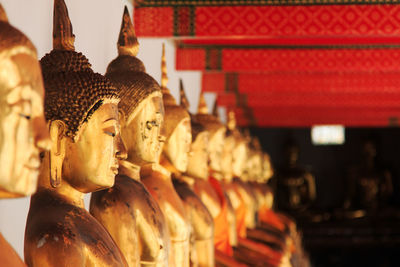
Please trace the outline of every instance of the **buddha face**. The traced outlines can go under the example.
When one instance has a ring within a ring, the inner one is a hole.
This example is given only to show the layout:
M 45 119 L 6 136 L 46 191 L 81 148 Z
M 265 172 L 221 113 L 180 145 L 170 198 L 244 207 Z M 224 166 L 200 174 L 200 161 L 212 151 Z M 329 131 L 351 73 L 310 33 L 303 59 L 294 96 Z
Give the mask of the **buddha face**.
M 67 138 L 65 146 L 65 158 L 63 164 L 63 178 L 75 188 L 84 193 L 91 192 L 110 187 L 114 184 L 114 179 L 119 167 L 118 160 L 126 158 L 126 150 L 121 138 L 118 114 L 118 105 L 108 100 L 95 111 L 85 124 L 84 123 L 73 141 L 71 138 Z
M 208 177 L 208 143 L 209 135 L 206 131 L 198 134 L 191 146 L 191 151 L 189 154 L 187 173 L 189 175 L 196 178 L 207 179 Z
M 143 165 L 149 163 L 154 163 L 158 162 L 161 149 L 161 142 L 163 142 L 163 137 L 161 131 L 161 129 L 164 117 L 164 111 L 161 93 L 154 93 L 141 102 L 131 120 L 123 127 L 122 132 L 123 140 L 125 141 L 128 151 L 128 161 L 139 165 Z
M 234 148 L 232 153 L 233 157 L 232 164 L 232 170 L 234 175 L 238 177 L 241 177 L 246 166 L 247 152 L 247 148 L 245 142 L 242 140 L 237 140 Z
M 264 154 L 262 157 L 262 174 L 261 176 L 264 182 L 268 181 L 274 174 L 274 172 L 270 158 L 271 157 L 267 154 Z
M 249 157 L 250 167 L 247 171 L 249 175 L 249 180 L 254 181 L 256 181 L 261 175 L 262 177 L 262 172 L 263 170 L 261 154 L 257 151 L 253 151 L 253 152 L 250 158 Z
M 225 180 L 226 178 L 229 182 L 231 180 L 233 175 L 232 172 L 232 164 L 233 156 L 232 152 L 234 148 L 235 142 L 233 136 L 229 136 L 225 138 L 222 156 L 221 159 L 221 170 Z
M 171 135 L 168 139 L 165 145 L 164 150 L 165 154 L 172 164 L 178 171 L 183 172 L 187 171 L 189 153 L 192 140 L 190 120 L 188 118 L 181 121 L 174 130 Z
M 50 146 L 50 142 L 48 132 L 43 114 L 43 96 L 44 88 L 40 68 L 35 54 L 31 51 L 13 53 L 13 51 L 7 50 L 0 54 L 0 135 L 0 197 L 11 197 L 29 195 L 36 191 L 39 165 L 39 149 L 47 150 Z M 5 52 L 13 56 L 4 56 Z
M 224 143 L 224 139 L 226 128 L 222 127 L 216 131 L 211 137 L 210 135 L 209 144 L 209 149 L 210 168 L 215 171 L 221 171 L 221 159 Z
M 286 149 L 286 159 L 289 165 L 295 165 L 297 163 L 299 156 L 299 147 L 296 145 L 289 145 Z

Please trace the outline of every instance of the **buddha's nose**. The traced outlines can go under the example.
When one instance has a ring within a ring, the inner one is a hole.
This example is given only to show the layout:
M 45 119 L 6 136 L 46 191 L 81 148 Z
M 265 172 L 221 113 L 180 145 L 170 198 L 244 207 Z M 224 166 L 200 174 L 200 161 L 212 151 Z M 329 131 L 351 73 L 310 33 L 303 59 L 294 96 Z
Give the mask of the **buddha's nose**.
M 40 151 L 46 151 L 50 150 L 51 146 L 51 142 L 48 129 L 44 118 L 43 116 L 37 116 L 39 117 L 34 117 L 32 122 L 33 126 L 34 137 L 35 145 Z

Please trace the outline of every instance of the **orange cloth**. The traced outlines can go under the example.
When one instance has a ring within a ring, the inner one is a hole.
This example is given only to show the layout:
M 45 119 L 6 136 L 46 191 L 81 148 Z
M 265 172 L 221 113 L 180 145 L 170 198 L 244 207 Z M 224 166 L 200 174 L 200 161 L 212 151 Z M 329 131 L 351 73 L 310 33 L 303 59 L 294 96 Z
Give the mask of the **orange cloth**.
M 228 209 L 226 199 L 219 181 L 212 177 L 209 177 L 209 183 L 212 185 L 219 197 L 221 206 L 221 211 L 219 215 L 214 219 L 214 239 L 215 249 L 229 256 L 233 256 L 233 251 L 229 241 L 229 234 Z
M 283 256 L 283 252 L 276 251 L 264 244 L 256 242 L 252 240 L 239 238 L 239 245 L 248 249 L 264 256 L 262 259 L 270 261 L 268 262 L 274 266 L 280 265 L 279 264 Z
M 247 214 L 246 210 L 246 206 L 245 202 L 241 199 L 240 200 L 240 204 L 238 208 L 236 209 L 235 210 L 236 222 L 236 226 L 238 237 L 242 238 L 246 238 L 246 214 Z
M 284 223 L 278 215 L 272 210 L 269 207 L 265 206 L 261 206 L 258 212 L 259 220 L 281 231 L 284 231 L 286 227 Z

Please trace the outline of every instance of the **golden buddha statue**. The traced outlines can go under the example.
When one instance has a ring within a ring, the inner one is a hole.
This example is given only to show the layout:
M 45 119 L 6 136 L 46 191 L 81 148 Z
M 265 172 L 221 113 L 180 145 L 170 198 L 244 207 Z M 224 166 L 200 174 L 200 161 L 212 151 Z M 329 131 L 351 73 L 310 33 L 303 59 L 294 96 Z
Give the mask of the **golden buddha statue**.
M 0 3 L 0 91 L 0 126 L 0 198 L 11 198 L 30 195 L 36 191 L 39 167 L 39 151 L 49 149 L 50 143 L 43 113 L 43 81 L 35 47 L 25 35 L 9 23 L 5 11 Z M 21 259 L 0 233 L 0 262 L 2 266 L 26 266 Z
M 109 64 L 106 75 L 116 87 L 119 92 L 121 99 L 119 107 L 121 126 L 121 135 L 127 147 L 128 158 L 120 160 L 119 174 L 117 175 L 114 187 L 106 190 L 93 193 L 91 198 L 90 209 L 91 214 L 105 226 L 120 248 L 127 260 L 129 266 L 168 266 L 169 241 L 167 225 L 160 207 L 140 180 L 140 167 L 146 164 L 157 162 L 160 149 L 160 131 L 163 120 L 163 106 L 160 86 L 152 77 L 145 73 L 144 64 L 136 57 L 139 47 L 130 16 L 125 6 L 118 44 L 119 56 Z
M 393 193 L 392 173 L 380 163 L 377 158 L 377 153 L 376 140 L 370 137 L 362 142 L 362 158 L 360 163 L 350 168 L 347 180 L 346 197 L 344 205 L 347 210 L 344 216 L 352 218 L 366 215 L 383 214 L 387 212 L 392 213 L 388 205 Z
M 182 108 L 178 106 L 166 86 L 168 79 L 166 75 L 165 48 L 163 44 L 162 63 L 162 74 L 161 85 L 165 110 L 165 116 L 163 132 L 165 140 L 162 150 L 161 160 L 161 164 L 155 163 L 147 166 L 141 170 L 141 179 L 155 199 L 159 205 L 164 214 L 169 231 L 171 243 L 170 252 L 170 263 L 175 267 L 189 266 L 190 259 L 189 252 L 189 242 L 191 226 L 185 210 L 184 204 L 175 190 L 171 178 L 171 171 L 175 170 L 180 171 L 185 171 L 187 166 L 187 154 L 189 150 L 191 141 L 190 120 L 189 114 Z
M 240 180 L 238 176 L 243 177 L 244 170 L 246 165 L 247 154 L 247 141 L 236 128 L 236 123 L 233 112 L 228 114 L 228 121 L 227 125 L 228 130 L 226 134 L 223 155 L 221 163 L 222 177 L 221 184 L 232 204 L 234 209 L 236 218 L 238 242 L 234 250 L 235 258 L 248 264 L 253 265 L 258 263 L 275 265 L 281 263 L 282 257 L 281 251 L 269 246 L 271 242 L 281 244 L 283 241 L 277 241 L 277 238 L 271 237 L 260 229 L 258 235 L 263 238 L 257 240 L 257 242 L 252 240 L 247 237 L 247 230 L 256 228 L 256 198 L 252 187 L 245 181 Z
M 202 172 L 196 171 L 197 166 L 189 163 L 187 174 L 193 178 L 194 182 L 192 188 L 208 209 L 214 221 L 214 236 L 215 256 L 216 266 L 246 266 L 233 258 L 233 251 L 232 246 L 237 246 L 237 237 L 235 223 L 235 214 L 231 204 L 228 199 L 219 180 L 222 177 L 221 172 L 221 158 L 224 145 L 225 126 L 220 122 L 218 117 L 208 113 L 208 109 L 203 94 L 200 94 L 200 100 L 197 114 L 193 118 L 204 130 L 198 133 L 194 145 L 198 146 L 198 150 L 203 152 L 208 151 L 207 158 L 209 162 L 208 168 L 210 173 L 204 170 Z M 203 164 L 206 164 L 207 160 L 203 154 L 204 160 Z
M 313 203 L 316 197 L 315 180 L 313 175 L 303 167 L 298 164 L 299 152 L 300 152 L 299 147 L 296 143 L 290 140 L 285 145 L 285 165 L 277 171 L 276 183 L 277 185 L 277 209 L 287 212 L 296 217 L 297 216 L 303 217 L 305 212 Z
M 193 190 L 195 179 L 204 179 L 208 177 L 208 153 L 207 148 L 208 134 L 200 124 L 196 122 L 195 118 L 191 115 L 191 133 L 193 140 L 191 144 L 190 151 L 187 162 L 186 173 L 182 176 L 180 172 L 173 171 L 173 181 L 175 189 L 183 201 L 187 213 L 191 223 L 192 232 L 191 233 L 191 250 L 190 254 L 191 262 L 191 266 L 215 266 L 214 249 L 214 223 L 211 215 L 207 208 Z M 183 86 L 182 80 L 180 80 L 180 87 L 181 105 L 186 111 L 190 107 Z M 181 150 L 181 154 L 186 152 Z
M 53 50 L 42 58 L 40 62 L 43 71 L 45 90 L 45 115 L 49 125 L 52 144 L 49 152 L 44 153 L 39 174 L 38 192 L 32 196 L 25 234 L 25 260 L 28 266 L 127 266 L 126 260 L 108 232 L 100 223 L 85 210 L 83 198 L 84 194 L 110 187 L 114 184 L 114 179 L 118 169 L 118 159 L 126 158 L 126 151 L 120 136 L 118 113 L 119 98 L 116 90 L 107 79 L 91 70 L 90 64 L 85 56 L 74 51 L 74 37 L 64 1 L 54 0 L 54 11 Z

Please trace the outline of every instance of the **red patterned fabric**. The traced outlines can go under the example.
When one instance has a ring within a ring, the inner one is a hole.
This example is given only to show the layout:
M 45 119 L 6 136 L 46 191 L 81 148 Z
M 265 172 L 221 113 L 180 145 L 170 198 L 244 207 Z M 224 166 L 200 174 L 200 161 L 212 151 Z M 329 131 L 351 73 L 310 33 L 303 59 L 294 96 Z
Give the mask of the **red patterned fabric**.
M 177 48 L 176 53 L 176 69 L 179 70 L 192 69 L 199 70 L 204 70 L 206 67 L 206 61 L 205 63 L 206 54 L 205 50 L 201 48 L 197 49 L 183 49 Z
M 353 108 L 323 108 L 301 107 L 295 107 L 291 108 L 287 107 L 262 107 L 258 108 L 254 108 L 253 112 L 258 125 L 263 126 L 283 126 L 306 127 L 318 124 L 342 124 L 346 126 L 379 126 L 398 125 L 398 119 L 400 116 L 400 109 L 396 110 L 388 110 L 377 108 L 365 108 L 361 109 Z
M 383 37 L 381 38 L 400 36 L 400 5 L 326 5 L 282 6 L 215 6 L 193 7 L 192 19 L 183 19 L 179 16 L 188 16 L 180 13 L 181 6 L 175 14 L 170 7 L 140 7 L 135 10 L 136 29 L 139 36 L 173 36 L 174 30 L 174 21 L 189 23 L 185 26 L 181 23 L 180 27 L 191 30 L 176 32 L 182 36 L 189 36 L 192 31 L 196 36 L 207 37 L 242 37 L 287 38 L 299 38 L 310 37 L 322 39 L 332 37 L 346 38 Z M 195 25 L 190 25 L 193 20 Z
M 311 49 L 272 49 L 262 48 L 256 49 L 241 47 L 243 48 L 222 48 L 221 59 L 221 66 L 207 69 L 241 72 L 246 71 L 279 72 L 293 72 L 297 71 L 306 72 L 371 72 L 394 71 L 398 72 L 400 69 L 400 48 L 346 48 L 340 49 L 332 47 L 332 49 L 321 49 L 316 47 Z M 201 48 L 179 48 L 177 51 L 177 70 L 206 70 L 207 60 L 205 50 L 200 54 Z
M 379 72 L 375 73 L 365 72 L 317 73 L 302 72 L 290 73 L 283 73 L 244 72 L 237 74 L 237 87 L 239 92 L 253 94 L 262 94 L 266 92 L 270 94 L 274 93 L 287 94 L 295 93 L 336 94 L 354 93 L 361 94 L 396 94 L 400 93 L 400 69 L 395 72 Z M 230 106 L 236 104 L 235 94 L 228 88 L 226 83 L 229 73 L 221 72 L 204 72 L 202 78 L 202 90 L 208 92 L 214 92 L 219 94 L 219 104 L 223 106 Z
M 202 78 L 202 91 L 207 92 L 215 92 L 219 93 L 225 91 L 225 73 L 217 72 L 210 72 L 206 73 L 203 73 Z
M 173 31 L 174 15 L 173 8 L 169 7 L 149 7 L 147 8 L 138 8 L 134 10 L 134 15 L 135 29 L 137 36 L 142 37 L 160 37 L 173 36 Z
M 379 49 L 224 49 L 222 55 L 222 69 L 228 71 L 304 71 L 317 72 L 332 71 L 399 71 L 400 67 L 400 48 L 395 48 L 391 49 L 385 48 Z
M 293 36 L 300 37 L 319 36 L 317 37 L 340 36 L 354 37 L 377 36 L 399 36 L 400 32 L 400 5 L 316 5 L 314 6 L 234 6 L 212 7 L 200 7 L 196 8 L 196 36 L 257 36 L 280 37 L 288 38 Z
M 306 72 L 300 73 L 240 73 L 238 76 L 238 87 L 240 92 L 245 93 L 261 93 L 265 92 L 272 93 L 291 93 L 295 92 L 300 93 L 329 94 L 352 94 L 396 94 L 400 93 L 400 69 L 395 72 L 383 72 L 373 73 L 367 72 L 315 73 L 310 73 Z M 205 75 L 204 79 L 209 78 Z

